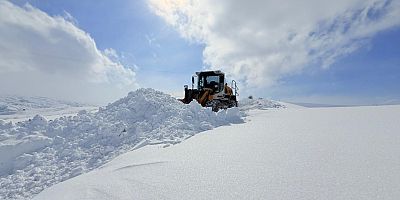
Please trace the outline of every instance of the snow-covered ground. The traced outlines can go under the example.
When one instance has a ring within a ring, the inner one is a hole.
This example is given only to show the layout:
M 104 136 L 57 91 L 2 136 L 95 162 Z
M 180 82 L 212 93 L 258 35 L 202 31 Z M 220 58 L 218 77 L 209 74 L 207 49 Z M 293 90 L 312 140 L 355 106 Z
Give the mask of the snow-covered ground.
M 30 119 L 32 119 L 35 115 L 39 114 L 46 117 L 46 119 L 50 120 L 58 118 L 62 116 L 71 116 L 77 114 L 81 110 L 87 110 L 93 112 L 97 110 L 98 106 L 89 105 L 80 103 L 59 100 L 43 97 L 31 97 L 15 96 L 8 95 L 10 96 L 0 96 L 0 120 L 16 122 L 24 121 Z
M 0 120 L 0 199 L 23 199 L 30 198 L 44 189 L 59 182 L 66 180 L 99 167 L 122 153 L 148 145 L 161 144 L 165 147 L 178 143 L 202 131 L 209 130 L 216 127 L 233 123 L 242 123 L 242 113 L 236 108 L 216 113 L 212 112 L 210 108 L 204 108 L 195 102 L 186 105 L 167 94 L 150 89 L 139 89 L 125 97 L 93 113 L 84 110 L 75 115 L 49 120 L 39 114 L 29 120 L 16 123 Z
M 165 145 L 148 146 L 123 154 L 100 168 L 48 188 L 35 197 L 36 200 L 45 199 L 193 199 L 367 199 L 389 199 L 396 200 L 400 198 L 400 106 L 373 106 L 369 107 L 320 108 L 309 109 L 305 108 L 260 110 L 249 110 L 245 123 L 224 126 L 198 134 L 179 144 L 163 148 Z
M 214 113 L 209 109 L 203 108 L 195 102 L 185 105 L 169 95 L 150 89 L 139 89 L 125 97 L 96 111 L 65 112 L 74 105 L 66 105 L 58 115 L 70 115 L 53 119 L 45 109 L 56 110 L 59 104 L 44 103 L 44 106 L 36 106 L 43 100 L 38 100 L 30 108 L 26 103 L 18 106 L 11 100 L 6 107 L 18 112 L 22 108 L 43 113 L 26 121 L 0 120 L 0 199 L 30 199 L 40 192 L 35 199 L 398 199 L 400 195 L 400 134 L 400 106 L 353 107 L 339 108 L 309 108 L 263 99 L 248 99 L 240 101 L 240 107 Z

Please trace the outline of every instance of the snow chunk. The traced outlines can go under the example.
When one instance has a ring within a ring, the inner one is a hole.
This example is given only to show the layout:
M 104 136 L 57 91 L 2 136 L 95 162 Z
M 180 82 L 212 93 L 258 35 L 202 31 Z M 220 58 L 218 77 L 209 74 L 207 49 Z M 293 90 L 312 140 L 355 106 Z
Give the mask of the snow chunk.
M 47 124 L 47 119 L 42 116 L 38 115 L 37 115 L 31 120 L 30 121 L 30 125 L 33 127 L 42 126 L 46 126 Z
M 6 175 L 14 168 L 14 164 L 18 166 L 17 168 L 22 168 L 21 163 L 16 160 L 21 154 L 27 153 L 34 152 L 47 146 L 52 143 L 52 139 L 51 139 L 36 132 L 34 134 L 23 137 L 21 139 L 15 138 L 10 139 L 6 140 L 0 142 L 0 176 Z

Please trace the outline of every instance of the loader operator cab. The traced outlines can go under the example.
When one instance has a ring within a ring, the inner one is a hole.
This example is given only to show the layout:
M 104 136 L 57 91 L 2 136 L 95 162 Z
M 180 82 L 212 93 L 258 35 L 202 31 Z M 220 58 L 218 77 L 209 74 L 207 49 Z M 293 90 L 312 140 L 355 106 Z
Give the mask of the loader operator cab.
M 204 90 L 206 88 L 211 89 L 213 92 L 213 94 L 221 92 L 224 88 L 224 73 L 223 73 L 220 71 L 206 71 L 202 72 L 198 72 L 196 73 L 197 77 L 197 89 L 200 91 Z M 193 81 L 194 83 L 194 78 Z

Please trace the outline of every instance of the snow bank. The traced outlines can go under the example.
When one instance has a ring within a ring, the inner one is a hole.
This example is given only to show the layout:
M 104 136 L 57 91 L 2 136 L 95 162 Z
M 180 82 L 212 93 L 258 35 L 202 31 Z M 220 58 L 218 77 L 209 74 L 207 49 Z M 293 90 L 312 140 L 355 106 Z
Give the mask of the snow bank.
M 279 102 L 261 98 L 255 99 L 250 99 L 246 98 L 248 99 L 244 99 L 239 102 L 239 107 L 241 111 L 247 111 L 257 109 L 264 110 L 274 108 L 285 108 L 286 106 Z
M 38 115 L 31 120 L 26 121 L 15 124 L 0 121 L 0 199 L 14 199 L 29 198 L 50 186 L 96 168 L 120 154 L 139 147 L 150 144 L 164 144 L 168 146 L 179 142 L 199 132 L 223 125 L 242 122 L 241 114 L 238 108 L 234 108 L 214 113 L 208 108 L 204 108 L 195 102 L 188 105 L 183 104 L 169 95 L 150 89 L 140 89 L 109 105 L 95 113 L 91 113 L 84 111 L 79 112 L 77 116 L 63 117 L 50 121 Z

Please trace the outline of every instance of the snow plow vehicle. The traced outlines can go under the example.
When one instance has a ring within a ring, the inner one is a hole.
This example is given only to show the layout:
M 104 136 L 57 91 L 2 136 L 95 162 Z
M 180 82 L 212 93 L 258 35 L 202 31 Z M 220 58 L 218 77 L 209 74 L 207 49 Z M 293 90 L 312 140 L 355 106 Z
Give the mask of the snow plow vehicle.
M 219 70 L 217 71 L 206 71 L 196 72 L 194 76 L 192 76 L 192 85 L 190 90 L 187 84 L 184 87 L 184 98 L 180 100 L 187 105 L 192 101 L 195 100 L 204 107 L 210 107 L 216 112 L 221 109 L 225 109 L 238 106 L 237 95 L 238 97 L 238 89 L 236 81 L 232 80 L 230 87 L 225 81 L 225 74 Z M 196 87 L 194 86 L 196 82 Z

